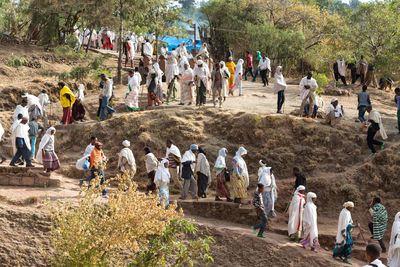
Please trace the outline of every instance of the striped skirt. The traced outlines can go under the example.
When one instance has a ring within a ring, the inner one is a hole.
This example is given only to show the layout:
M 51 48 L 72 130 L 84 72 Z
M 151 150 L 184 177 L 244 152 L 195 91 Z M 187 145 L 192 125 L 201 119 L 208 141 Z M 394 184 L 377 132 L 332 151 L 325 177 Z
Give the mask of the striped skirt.
M 234 198 L 246 199 L 247 197 L 247 192 L 243 176 L 239 176 L 239 178 L 236 173 L 233 170 L 231 180 L 232 183 L 233 191 Z
M 52 171 L 56 170 L 60 168 L 60 163 L 58 158 L 54 151 L 45 151 L 43 148 L 42 153 L 42 159 L 44 168 L 48 171 Z

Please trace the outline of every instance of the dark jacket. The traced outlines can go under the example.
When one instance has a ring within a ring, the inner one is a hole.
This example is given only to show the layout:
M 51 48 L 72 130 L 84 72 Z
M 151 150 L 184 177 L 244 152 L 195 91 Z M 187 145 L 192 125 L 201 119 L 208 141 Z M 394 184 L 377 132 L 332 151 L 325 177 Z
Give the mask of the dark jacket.
M 296 175 L 295 188 L 296 190 L 298 186 L 303 185 L 305 188 L 306 186 L 306 178 L 303 173 L 300 173 Z
M 191 167 L 192 161 L 187 161 L 182 163 L 183 167 L 182 168 L 182 175 L 181 175 L 183 179 L 191 179 L 193 175 L 193 172 Z

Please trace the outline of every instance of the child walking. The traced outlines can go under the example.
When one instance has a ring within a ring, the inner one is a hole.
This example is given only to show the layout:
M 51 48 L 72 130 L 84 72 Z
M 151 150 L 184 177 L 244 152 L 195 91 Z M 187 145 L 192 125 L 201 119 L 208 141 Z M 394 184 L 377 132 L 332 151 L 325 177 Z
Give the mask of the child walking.
M 257 189 L 254 194 L 253 204 L 259 217 L 261 218 L 261 222 L 259 224 L 252 226 L 251 227 L 251 228 L 255 234 L 257 229 L 260 229 L 258 233 L 257 237 L 264 238 L 266 237 L 263 234 L 266 228 L 268 221 L 267 215 L 265 213 L 263 199 L 262 194 L 264 190 L 264 185 L 262 184 L 258 184 Z

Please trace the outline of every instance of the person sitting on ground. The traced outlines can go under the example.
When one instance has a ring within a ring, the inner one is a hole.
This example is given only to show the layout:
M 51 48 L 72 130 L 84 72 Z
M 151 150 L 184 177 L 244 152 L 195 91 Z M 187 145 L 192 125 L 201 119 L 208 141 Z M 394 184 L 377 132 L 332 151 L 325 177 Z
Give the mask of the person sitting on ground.
M 128 140 L 124 140 L 122 143 L 123 148 L 122 149 L 119 154 L 118 165 L 118 169 L 123 173 L 128 172 L 128 175 L 130 179 L 132 179 L 136 173 L 136 165 L 134 156 L 131 149 L 128 147 L 130 147 L 130 143 Z
M 249 185 L 249 177 L 248 172 L 247 165 L 243 158 L 247 155 L 247 150 L 243 147 L 239 147 L 239 148 L 232 162 L 233 166 L 233 170 L 231 180 L 233 188 L 234 202 L 241 204 L 242 198 L 244 201 L 247 197 L 247 189 Z
M 388 218 L 386 208 L 381 204 L 381 200 L 379 197 L 375 197 L 372 202 L 372 206 L 370 209 L 370 213 L 372 217 L 372 221 L 368 224 L 370 231 L 372 235 L 372 239 L 377 240 L 379 243 L 383 253 L 386 253 L 386 247 L 384 243 L 383 238 L 387 228 L 388 222 Z
M 364 265 L 364 267 L 386 267 L 379 258 L 380 258 L 381 250 L 378 246 L 379 245 L 375 244 L 371 243 L 372 244 L 368 244 L 366 247 L 365 257 L 368 263 L 367 265 Z
M 303 115 L 304 107 L 306 104 L 308 100 L 310 105 L 311 110 L 308 112 L 313 115 L 313 109 L 315 101 L 315 92 L 319 86 L 314 78 L 312 78 L 314 72 L 310 71 L 309 70 L 306 77 L 302 78 L 302 79 L 299 85 L 300 93 L 300 94 L 302 101 L 299 112 L 301 117 Z
M 35 159 L 36 151 L 36 146 L 37 138 L 39 134 L 39 132 L 44 130 L 44 128 L 38 123 L 37 122 L 35 118 L 32 118 L 32 120 L 28 122 L 29 130 L 29 137 L 31 144 L 31 159 Z
M 306 178 L 303 173 L 302 173 L 298 167 L 294 167 L 293 170 L 293 174 L 296 178 L 294 188 L 296 189 L 301 185 L 302 185 L 306 188 L 307 187 L 306 182 Z
M 198 199 L 197 195 L 196 194 L 197 189 L 196 191 L 197 186 L 195 178 L 194 178 L 196 166 L 196 157 L 198 153 L 198 147 L 196 144 L 192 144 L 191 146 L 190 144 L 190 149 L 185 152 L 182 159 L 182 173 L 181 175 L 184 180 L 184 182 L 181 197 L 178 199 L 185 200 L 189 191 L 190 190 L 192 194 L 192 198 L 194 199 Z
M 326 122 L 332 127 L 334 127 L 339 124 L 341 120 L 344 116 L 344 110 L 342 104 L 340 107 L 338 104 L 338 100 L 335 96 L 333 99 L 332 97 L 331 103 L 326 112 Z
M 296 189 L 296 190 L 292 198 L 289 208 L 288 213 L 289 213 L 288 228 L 288 235 L 291 241 L 299 241 L 301 238 L 303 226 L 303 214 L 305 202 L 305 187 L 301 185 Z
M 159 190 L 158 194 L 160 199 L 160 202 L 163 207 L 167 208 L 169 204 L 169 190 L 170 174 L 168 168 L 168 159 L 163 159 L 155 174 L 154 182 Z
M 218 153 L 218 156 L 216 161 L 214 165 L 214 170 L 216 173 L 217 179 L 216 194 L 215 201 L 222 201 L 221 197 L 225 197 L 227 200 L 227 202 L 232 202 L 232 198 L 231 200 L 230 195 L 229 189 L 227 186 L 227 182 L 231 181 L 230 180 L 229 172 L 227 171 L 226 162 L 226 156 L 227 152 L 228 152 L 226 148 L 221 148 Z
M 156 186 L 154 182 L 155 176 L 155 174 L 157 170 L 159 162 L 158 161 L 154 154 L 152 153 L 150 148 L 149 147 L 145 147 L 144 150 L 146 154 L 145 155 L 145 162 L 146 170 L 148 177 L 148 181 L 146 189 L 147 193 L 152 192 L 154 192 L 156 188 Z
M 264 238 L 266 237 L 263 234 L 266 228 L 268 221 L 268 219 L 264 209 L 263 197 L 262 194 L 264 190 L 264 185 L 262 184 L 258 184 L 257 186 L 257 190 L 255 191 L 253 201 L 253 205 L 255 208 L 258 216 L 261 220 L 262 221 L 258 224 L 253 226 L 251 226 L 251 228 L 255 234 L 257 229 L 260 229 L 258 233 L 257 237 Z
M 211 179 L 210 166 L 208 161 L 206 157 L 206 153 L 200 146 L 199 148 L 199 152 L 197 156 L 197 178 L 198 192 L 198 196 L 202 198 L 206 198 L 207 187 L 211 184 Z
M 268 218 L 272 217 L 272 218 L 276 217 L 276 215 L 274 211 L 274 205 L 276 198 L 277 194 L 276 193 L 276 187 L 275 178 L 271 167 L 266 167 L 266 163 L 263 159 L 259 161 L 260 167 L 258 173 L 258 183 L 264 185 L 263 197 L 263 201 L 265 206 L 265 210 L 264 208 L 265 213 Z
M 386 78 L 381 78 L 379 81 L 379 89 L 381 90 L 385 90 L 385 92 L 388 88 L 390 92 L 391 90 L 392 92 L 392 87 L 394 83 L 394 81 L 389 77 Z
M 388 254 L 388 266 L 391 267 L 395 267 L 400 266 L 400 212 L 398 212 L 395 217 L 394 220 L 392 227 L 390 242 Z
M 351 253 L 351 249 L 353 246 L 352 229 L 359 227 L 359 224 L 353 226 L 353 221 L 351 215 L 352 210 L 353 212 L 354 206 L 354 202 L 349 201 L 343 204 L 343 208 L 340 214 L 338 224 L 338 229 L 336 239 L 336 246 L 333 252 L 333 258 L 340 258 L 343 262 L 351 265 L 352 264 L 349 260 Z
M 322 107 L 323 102 L 322 98 L 315 94 L 315 92 L 314 91 L 315 96 L 315 100 L 313 112 L 311 115 L 311 118 L 315 119 L 317 117 L 319 106 L 320 104 Z M 304 111 L 305 115 L 307 118 L 310 117 L 309 111 L 310 109 L 310 105 L 308 100 L 306 104 L 304 107 Z
M 383 150 L 385 145 L 385 143 L 380 141 L 374 140 L 375 134 L 379 131 L 381 136 L 383 140 L 386 140 L 388 137 L 384 128 L 382 120 L 380 113 L 376 110 L 371 107 L 373 106 L 368 106 L 366 109 L 369 114 L 368 118 L 369 128 L 368 126 L 367 139 L 367 144 L 371 151 L 371 153 L 368 157 L 372 157 L 376 152 L 374 145 L 376 145 L 380 146 L 380 149 Z M 363 122 L 363 128 L 367 127 L 367 122 Z
M 358 95 L 358 118 L 361 123 L 363 123 L 365 120 L 364 116 L 366 111 L 367 106 L 370 106 L 371 104 L 370 97 L 368 93 L 366 92 L 368 87 L 365 85 L 363 85 L 362 88 L 362 93 L 361 91 Z
M 315 203 L 317 199 L 317 195 L 313 192 L 309 192 L 307 195 L 307 199 L 306 204 L 304 210 L 303 222 L 303 226 L 305 231 L 305 237 L 302 242 L 301 242 L 304 248 L 309 247 L 311 248 L 311 251 L 314 251 L 320 247 L 318 240 L 318 236 L 317 213 L 317 207 Z
M 52 171 L 54 171 L 60 168 L 60 162 L 55 152 L 54 144 L 55 144 L 54 136 L 57 130 L 53 127 L 49 127 L 51 128 L 47 129 L 46 133 L 43 137 L 39 145 L 39 148 L 36 156 L 37 162 L 43 164 L 44 170 L 48 173 Z
M 26 167 L 34 167 L 31 162 L 31 157 L 30 153 L 31 147 L 29 137 L 29 127 L 27 123 L 28 122 L 28 118 L 27 117 L 23 117 L 21 121 L 16 127 L 12 135 L 16 139 L 13 142 L 17 149 L 16 153 L 10 163 L 10 166 L 16 166 L 15 163 L 19 160 L 21 156 L 23 157 L 26 163 Z
M 169 166 L 168 166 L 170 171 L 171 177 L 172 182 L 176 184 L 181 190 L 182 188 L 182 182 L 179 176 L 181 164 L 181 153 L 179 149 L 176 145 L 174 145 L 172 140 L 171 139 L 167 139 L 166 144 L 166 153 L 165 158 L 167 158 L 169 162 Z

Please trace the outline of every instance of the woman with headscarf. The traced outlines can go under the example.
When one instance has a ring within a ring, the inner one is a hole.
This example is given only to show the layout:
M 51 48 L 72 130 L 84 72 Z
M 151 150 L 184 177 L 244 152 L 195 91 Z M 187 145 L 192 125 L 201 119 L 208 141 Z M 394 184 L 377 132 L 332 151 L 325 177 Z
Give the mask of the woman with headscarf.
M 76 93 L 75 94 L 75 101 L 72 107 L 72 117 L 77 121 L 84 121 L 85 111 L 85 109 L 83 105 L 84 95 L 84 90 L 85 88 L 83 84 L 80 84 Z
M 44 168 L 48 173 L 52 171 L 56 170 L 60 168 L 60 163 L 58 158 L 54 151 L 54 136 L 56 132 L 56 130 L 54 127 L 50 127 L 46 132 L 46 133 L 43 137 L 39 145 L 39 148 L 36 157 L 37 162 L 42 163 Z
M 152 191 L 154 192 L 156 188 L 156 186 L 154 182 L 155 176 L 158 166 L 159 163 L 157 159 L 153 153 L 151 153 L 151 149 L 149 147 L 145 147 L 144 149 L 145 153 L 145 162 L 146 170 L 148 177 L 148 181 L 146 189 L 147 192 Z
M 158 79 L 157 86 L 157 96 L 160 101 L 163 102 L 163 97 L 162 82 L 162 78 L 164 74 L 160 68 L 159 64 L 157 62 L 153 64 L 153 67 L 155 71 L 157 79 Z
M 395 217 L 392 227 L 391 236 L 389 245 L 388 258 L 388 266 L 391 267 L 396 267 L 400 266 L 400 212 L 398 212 Z
M 284 93 L 287 86 L 287 85 L 283 76 L 282 71 L 282 66 L 278 66 L 276 69 L 275 75 L 274 78 L 274 92 L 278 94 L 277 109 L 277 113 L 283 113 L 282 110 L 281 110 L 285 100 L 285 96 Z
M 202 198 L 206 198 L 207 185 L 208 186 L 209 186 L 211 182 L 210 166 L 208 161 L 206 157 L 206 153 L 200 146 L 198 149 L 199 152 L 197 156 L 197 174 L 198 196 Z
M 181 74 L 181 104 L 186 104 L 191 105 L 193 101 L 194 97 L 194 92 L 193 88 L 194 80 L 193 71 L 190 67 L 189 63 L 187 61 L 182 65 L 184 65 L 184 69 Z
M 208 85 L 208 81 L 210 76 L 208 67 L 206 67 L 205 63 L 201 60 L 197 60 L 197 63 L 193 72 L 194 79 L 196 86 L 197 89 L 196 104 L 197 105 L 201 106 L 206 104 L 206 97 Z
M 343 204 L 343 208 L 340 214 L 338 224 L 338 230 L 336 238 L 336 246 L 333 253 L 333 257 L 335 258 L 339 257 L 344 263 L 351 264 L 348 259 L 350 258 L 351 253 L 351 249 L 353 245 L 353 241 L 351 233 L 352 229 L 359 226 L 354 226 L 351 214 L 354 208 L 354 202 L 349 201 Z
M 128 90 L 126 93 L 125 102 L 125 106 L 128 112 L 129 111 L 139 111 L 139 96 L 140 82 L 137 77 L 138 77 L 133 70 L 129 70 L 128 83 Z
M 226 160 L 225 160 L 227 152 L 228 152 L 226 148 L 221 148 L 218 153 L 218 157 L 217 158 L 214 166 L 214 170 L 216 173 L 217 179 L 216 194 L 215 201 L 222 201 L 221 197 L 225 197 L 229 203 L 233 201 L 230 197 L 229 189 L 228 188 L 226 182 L 228 182 L 227 175 L 229 176 L 229 172 L 227 171 L 226 164 Z
M 154 69 L 151 69 L 148 74 L 147 77 L 146 85 L 148 90 L 148 107 L 153 106 L 153 100 L 156 106 L 160 106 L 162 103 L 159 99 L 157 95 L 158 95 L 158 84 L 159 80 L 156 73 Z
M 263 184 L 264 188 L 264 190 L 262 193 L 265 213 L 268 218 L 271 217 L 273 218 L 277 216 L 276 215 L 274 211 L 274 204 L 277 197 L 277 195 L 275 177 L 272 171 L 272 168 L 266 166 L 266 162 L 264 160 L 260 160 L 259 162 L 260 166 L 258 173 L 258 184 Z
M 247 197 L 247 188 L 249 185 L 249 179 L 247 167 L 246 163 L 243 158 L 246 154 L 247 156 L 247 151 L 244 147 L 240 147 L 236 153 L 235 157 L 233 159 L 233 170 L 231 179 L 233 188 L 234 200 L 235 203 L 241 203 L 241 199 L 246 199 Z
M 235 63 L 233 61 L 232 57 L 229 57 L 228 60 L 229 61 L 225 64 L 228 69 L 230 73 L 230 76 L 228 80 L 228 91 L 230 94 L 231 88 L 233 88 L 234 84 L 235 73 L 236 67 Z
M 302 242 L 301 242 L 304 248 L 309 247 L 311 247 L 311 250 L 314 251 L 319 248 L 318 236 L 317 217 L 317 208 L 315 204 L 316 198 L 317 200 L 317 196 L 314 192 L 309 192 L 307 195 L 307 200 L 304 211 L 303 224 L 305 231 L 305 237 Z
M 72 116 L 72 107 L 75 101 L 75 96 L 71 90 L 62 82 L 58 82 L 58 86 L 60 90 L 60 102 L 63 109 L 63 116 L 61 122 L 61 124 L 63 124 L 67 125 L 75 122 L 74 118 Z
M 196 169 L 197 167 L 196 156 L 198 153 L 198 147 L 196 144 L 192 144 L 191 146 L 190 144 L 190 149 L 185 152 L 182 159 L 182 165 L 183 165 L 182 169 L 181 176 L 184 180 L 184 182 L 181 197 L 178 199 L 185 200 L 189 191 L 190 190 L 192 194 L 192 198 L 194 199 L 198 199 L 197 194 L 196 196 L 197 187 L 195 178 L 195 174 L 197 177 Z
M 298 186 L 292 198 L 289 208 L 288 213 L 289 213 L 288 230 L 288 235 L 292 242 L 300 239 L 302 230 L 303 222 L 304 201 L 305 197 L 304 192 L 305 194 L 305 187 L 301 185 L 299 186 Z
M 222 61 L 218 64 L 220 64 L 220 69 L 222 77 L 222 93 L 224 101 L 225 101 L 227 96 L 228 96 L 228 89 L 229 83 L 228 81 L 231 75 L 230 71 L 228 69 L 225 65 L 225 63 L 226 62 Z
M 169 187 L 168 187 L 170 180 L 170 174 L 168 168 L 168 160 L 164 158 L 161 162 L 160 166 L 158 166 L 155 176 L 154 181 L 159 191 L 158 193 L 160 200 L 161 205 L 162 205 L 166 208 L 168 207 L 169 203 Z
M 239 59 L 237 63 L 234 78 L 234 83 L 232 87 L 230 87 L 230 94 L 233 96 L 234 91 L 238 88 L 239 90 L 239 96 L 242 96 L 242 81 L 243 67 L 243 63 L 244 63 L 243 59 Z
M 123 173 L 128 172 L 129 178 L 133 178 L 136 172 L 136 165 L 134 156 L 130 148 L 130 143 L 127 139 L 122 142 L 123 149 L 119 152 L 118 169 Z

